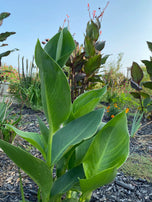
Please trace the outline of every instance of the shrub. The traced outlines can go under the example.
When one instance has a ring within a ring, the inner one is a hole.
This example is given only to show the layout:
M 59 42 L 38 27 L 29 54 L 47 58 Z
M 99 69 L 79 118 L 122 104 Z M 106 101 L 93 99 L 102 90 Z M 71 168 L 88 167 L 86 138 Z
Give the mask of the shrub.
M 71 100 L 70 87 L 66 77 L 62 69 L 75 47 L 73 39 L 68 30 L 65 28 L 51 39 L 43 49 L 39 41 L 36 43 L 35 54 L 36 62 L 40 72 L 42 101 L 45 114 L 49 125 L 49 129 L 38 117 L 41 134 L 20 131 L 11 125 L 8 126 L 24 139 L 28 141 L 40 151 L 43 156 L 44 160 L 40 160 L 24 150 L 9 144 L 4 141 L 0 140 L 0 146 L 9 157 L 37 183 L 40 189 L 40 193 L 43 202 L 53 202 L 60 201 L 64 194 L 64 201 L 89 201 L 93 190 L 112 181 L 116 175 L 117 170 L 127 158 L 129 150 L 129 136 L 127 126 L 127 121 L 125 111 L 119 114 L 106 124 L 102 122 L 102 117 L 105 109 L 94 110 L 106 91 L 106 87 L 101 89 L 88 91 L 76 98 L 72 104 Z
M 0 102 L 0 139 L 1 139 L 10 143 L 12 143 L 16 135 L 16 133 L 11 129 L 6 126 L 6 124 L 11 124 L 15 126 L 17 126 L 18 122 L 20 121 L 21 117 L 17 118 L 16 116 L 10 114 L 11 112 L 10 107 L 12 103 L 11 102 L 11 101 L 6 100 L 5 102 L 4 98 L 2 102 Z
M 152 118 L 152 98 L 151 94 L 152 86 L 152 58 L 149 59 L 151 60 L 143 60 L 141 61 L 145 64 L 147 73 L 149 76 L 149 78 L 150 80 L 142 82 L 144 75 L 142 68 L 135 62 L 133 62 L 131 69 L 131 76 L 132 78 L 131 83 L 131 87 L 135 90 L 131 92 L 130 92 L 133 97 L 139 100 L 142 113 L 145 109 L 148 114 L 149 118 Z M 151 42 L 147 42 L 149 50 L 152 52 L 152 44 Z M 150 90 L 147 92 L 144 90 L 146 89 Z
M 36 66 L 35 68 L 34 61 L 34 57 L 31 66 L 28 66 L 28 61 L 26 61 L 26 71 L 24 68 L 24 56 L 22 59 L 22 73 L 20 73 L 20 69 L 18 67 L 18 76 L 19 74 L 18 80 L 14 80 L 14 79 L 10 81 L 9 90 L 12 95 L 17 99 L 17 101 L 23 105 L 24 104 L 33 108 L 41 108 L 42 104 L 41 99 L 41 85 L 38 70 Z

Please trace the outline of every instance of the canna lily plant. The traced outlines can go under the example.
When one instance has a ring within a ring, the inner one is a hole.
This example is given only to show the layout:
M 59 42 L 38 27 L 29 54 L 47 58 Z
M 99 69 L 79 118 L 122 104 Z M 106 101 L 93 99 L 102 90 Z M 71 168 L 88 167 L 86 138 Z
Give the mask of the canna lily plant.
M 39 191 L 43 202 L 58 202 L 62 201 L 67 202 L 84 202 L 89 201 L 93 190 L 112 181 L 115 177 L 118 168 L 123 164 L 127 157 L 129 152 L 129 136 L 125 111 L 120 113 L 107 123 L 102 123 L 102 118 L 104 113 L 104 109 L 95 109 L 97 105 L 106 91 L 106 86 L 101 89 L 93 90 L 84 93 L 75 99 L 73 103 L 71 102 L 70 89 L 67 79 L 62 69 L 72 52 L 75 48 L 75 44 L 72 37 L 67 28 L 64 28 L 49 41 L 43 49 L 38 39 L 35 49 L 35 59 L 40 72 L 42 100 L 43 108 L 49 125 L 49 129 L 39 117 L 40 134 L 29 132 L 24 132 L 19 130 L 13 126 L 7 125 L 12 129 L 20 136 L 26 140 L 39 150 L 43 156 L 43 160 L 35 157 L 26 151 L 21 149 L 0 139 L 0 146 L 5 153 L 26 173 L 36 182 L 39 187 Z

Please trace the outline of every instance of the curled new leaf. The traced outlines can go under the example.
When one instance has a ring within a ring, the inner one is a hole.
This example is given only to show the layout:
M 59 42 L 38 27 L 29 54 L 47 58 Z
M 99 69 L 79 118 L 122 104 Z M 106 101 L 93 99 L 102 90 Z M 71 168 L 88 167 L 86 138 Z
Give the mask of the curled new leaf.
M 96 41 L 95 48 L 96 50 L 101 51 L 102 51 L 102 50 L 105 46 L 105 41 L 98 41 L 97 43 Z
M 61 67 L 63 67 L 67 61 L 72 52 L 75 48 L 75 44 L 73 39 L 70 33 L 67 28 L 64 28 L 58 33 L 50 40 L 49 41 L 46 45 L 44 49 L 60 66 Z

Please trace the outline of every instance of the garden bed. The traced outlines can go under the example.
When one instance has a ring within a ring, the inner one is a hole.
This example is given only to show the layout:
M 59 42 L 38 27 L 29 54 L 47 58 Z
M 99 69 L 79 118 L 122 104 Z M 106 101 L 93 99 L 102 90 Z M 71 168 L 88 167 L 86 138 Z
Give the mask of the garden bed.
M 130 161 L 126 162 L 124 166 L 119 170 L 117 176 L 114 181 L 110 184 L 102 187 L 93 192 L 91 201 L 104 201 L 113 202 L 117 201 L 122 202 L 134 201 L 138 202 L 143 201 L 149 202 L 152 201 L 152 138 L 152 124 L 150 124 L 140 130 L 135 137 L 131 139 L 130 146 Z M 0 201 L 9 202 L 17 202 L 21 199 L 20 188 L 20 183 L 18 169 L 16 165 L 0 150 Z M 25 107 L 22 111 L 22 120 L 20 124 L 20 129 L 26 131 L 35 132 L 39 132 L 37 117 L 38 115 L 46 123 L 46 119 L 43 113 L 39 111 L 36 112 L 32 110 Z M 37 201 L 37 186 L 25 173 L 21 171 L 21 174 L 23 183 L 24 193 L 27 200 L 32 201 Z M 17 135 L 13 144 L 18 145 L 28 150 L 35 156 L 41 158 L 40 153 L 26 142 L 19 137 Z M 19 113 L 19 107 L 16 105 L 14 105 L 14 111 L 11 113 Z M 139 167 L 141 167 L 143 172 L 135 170 Z M 144 120 L 143 125 L 148 121 Z M 132 165 L 137 165 L 136 169 Z

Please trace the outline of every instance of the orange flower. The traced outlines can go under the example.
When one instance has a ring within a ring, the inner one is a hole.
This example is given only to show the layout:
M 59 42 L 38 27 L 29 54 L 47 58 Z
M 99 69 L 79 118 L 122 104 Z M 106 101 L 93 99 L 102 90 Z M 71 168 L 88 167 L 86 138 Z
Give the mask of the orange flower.
M 106 111 L 109 112 L 109 110 Z
M 117 108 L 118 107 L 116 102 L 115 104 L 114 102 L 114 107 Z
M 129 112 L 129 108 L 126 108 L 126 111 L 124 112 L 128 113 Z
M 109 107 L 108 105 L 107 110 L 110 109 L 110 105 Z
M 111 118 L 114 118 L 116 116 L 112 115 L 111 114 Z

